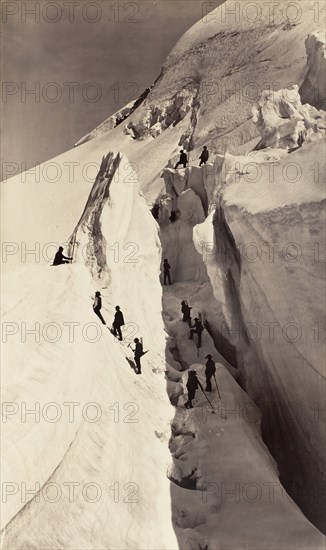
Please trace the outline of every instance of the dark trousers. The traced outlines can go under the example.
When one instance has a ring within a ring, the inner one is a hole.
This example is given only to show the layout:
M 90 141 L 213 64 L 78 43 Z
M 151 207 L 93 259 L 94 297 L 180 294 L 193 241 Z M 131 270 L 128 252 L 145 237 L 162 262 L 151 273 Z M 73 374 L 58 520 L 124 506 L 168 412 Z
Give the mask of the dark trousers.
M 122 326 L 113 324 L 113 332 L 114 336 L 118 336 L 120 341 L 122 341 L 122 336 L 121 327 Z
M 141 361 L 140 363 L 141 357 L 139 356 L 134 356 L 137 369 L 137 373 L 140 374 L 141 372 Z
M 192 340 L 193 340 L 193 335 L 196 334 L 198 339 L 197 346 L 199 348 L 201 347 L 202 337 L 202 333 L 197 333 L 196 329 L 191 329 L 189 339 Z
M 187 165 L 187 162 L 183 163 L 183 162 L 178 161 L 176 165 L 175 164 L 175 169 L 176 169 L 182 164 L 185 169 Z
M 102 324 L 106 325 L 106 323 L 103 317 L 102 316 L 99 308 L 93 308 L 93 309 L 95 313 L 100 319 L 102 323 Z
M 207 161 L 201 160 L 199 167 L 200 165 L 200 167 L 204 164 L 205 164 L 205 166 Z
M 188 408 L 193 408 L 192 400 L 195 398 L 195 391 L 191 392 L 188 392 L 188 399 L 186 403 L 185 402 L 185 407 Z
M 172 284 L 171 279 L 170 273 L 171 272 L 167 271 L 165 272 L 164 273 L 164 285 L 168 284 L 167 283 L 166 281 L 168 280 L 168 283 L 171 285 Z
M 212 387 L 211 382 L 212 375 L 207 375 L 206 373 L 206 391 L 210 392 L 212 391 Z

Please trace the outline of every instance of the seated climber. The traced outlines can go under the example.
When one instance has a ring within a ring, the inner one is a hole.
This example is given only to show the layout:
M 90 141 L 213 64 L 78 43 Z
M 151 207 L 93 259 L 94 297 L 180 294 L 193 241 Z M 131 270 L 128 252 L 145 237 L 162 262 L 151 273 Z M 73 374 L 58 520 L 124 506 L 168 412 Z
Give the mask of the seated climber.
M 71 260 L 72 262 L 72 258 L 68 257 L 66 257 L 63 253 L 63 248 L 64 247 L 60 246 L 56 254 L 52 265 L 55 266 L 64 264 L 68 264 Z

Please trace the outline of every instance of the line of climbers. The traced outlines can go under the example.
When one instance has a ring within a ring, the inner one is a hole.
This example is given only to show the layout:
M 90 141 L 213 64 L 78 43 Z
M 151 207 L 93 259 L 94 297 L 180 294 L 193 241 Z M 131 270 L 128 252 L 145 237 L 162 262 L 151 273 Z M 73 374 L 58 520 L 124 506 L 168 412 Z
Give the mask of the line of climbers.
M 181 303 L 181 311 L 183 315 L 182 321 L 187 322 L 190 329 L 189 338 L 191 340 L 193 340 L 194 333 L 197 337 L 197 348 L 200 349 L 202 342 L 202 333 L 205 328 L 201 321 L 200 317 L 194 317 L 194 326 L 192 323 L 191 315 L 191 311 L 192 307 L 189 306 L 187 301 L 183 300 Z
M 113 336 L 118 338 L 119 341 L 123 341 L 121 327 L 125 325 L 124 316 L 121 310 L 119 304 L 115 308 L 115 312 L 114 319 L 112 323 L 112 327 L 110 331 Z M 141 357 L 147 353 L 143 351 L 143 344 L 142 339 L 134 338 L 135 348 L 133 349 L 129 343 L 128 346 L 133 350 L 136 367 L 136 374 L 141 374 Z M 93 306 L 93 310 L 100 319 L 103 324 L 106 325 L 106 323 L 101 313 L 102 303 L 101 293 L 98 291 L 96 291 Z
M 181 164 L 185 169 L 189 163 L 187 154 L 184 150 L 180 150 L 180 160 L 176 163 L 175 168 L 176 170 Z M 209 151 L 205 145 L 201 154 L 199 158 L 200 162 L 199 166 L 201 167 L 204 164 L 206 164 L 209 158 Z M 160 214 L 160 205 L 156 202 L 151 209 L 151 213 L 156 220 L 159 220 Z M 169 218 L 171 223 L 176 222 L 181 212 L 177 208 L 177 210 L 172 210 Z
M 190 329 L 189 339 L 192 340 L 195 333 L 197 336 L 197 348 L 201 348 L 202 338 L 202 333 L 205 328 L 198 316 L 194 320 L 195 324 L 192 326 L 191 311 L 192 307 L 189 306 L 187 300 L 181 302 L 182 321 L 187 322 Z M 188 400 L 185 405 L 186 408 L 193 408 L 192 402 L 195 397 L 196 391 L 199 387 L 205 393 L 201 384 L 197 377 L 196 370 L 189 370 L 187 384 L 188 396 Z M 123 340 L 121 327 L 125 325 L 124 317 L 119 305 L 115 306 L 116 311 L 110 332 L 121 341 Z M 206 381 L 206 392 L 212 392 L 211 379 L 213 376 L 218 390 L 217 382 L 215 376 L 216 369 L 214 361 L 212 359 L 212 355 L 208 354 L 205 358 L 207 359 L 205 371 Z M 133 349 L 129 343 L 128 346 L 133 350 L 136 367 L 136 374 L 141 374 L 141 357 L 147 353 L 143 348 L 143 342 L 136 338 L 134 339 L 135 347 Z M 100 291 L 96 291 L 93 304 L 93 311 L 99 318 L 104 326 L 106 323 L 101 313 L 102 305 L 102 299 Z M 60 246 L 56 254 L 52 265 L 57 266 L 57 265 L 68 264 L 73 259 L 64 255 L 62 246 Z M 167 282 L 171 285 L 170 266 L 167 259 L 164 259 L 163 266 L 163 272 L 164 286 Z
M 212 406 L 209 400 L 206 395 L 203 387 L 197 376 L 196 370 L 190 369 L 188 372 L 188 378 L 186 386 L 188 393 L 188 399 L 184 406 L 187 408 L 193 408 L 192 402 L 195 398 L 196 392 L 199 387 L 201 389 L 210 405 Z M 211 379 L 214 378 L 219 397 L 221 397 L 217 383 L 216 376 L 216 367 L 211 354 L 209 354 L 204 358 L 207 359 L 205 366 L 206 388 L 206 392 L 212 392 L 212 388 Z
M 119 306 L 115 306 L 116 311 L 110 332 L 121 341 L 123 340 L 122 335 L 121 327 L 125 325 L 123 314 Z M 143 351 L 143 343 L 138 338 L 134 338 L 135 348 L 131 348 L 134 353 L 134 357 L 137 370 L 136 369 L 136 374 L 141 374 L 141 357 L 147 353 Z M 101 313 L 102 305 L 102 299 L 100 291 L 96 291 L 93 304 L 93 311 L 100 319 L 103 325 L 107 325 Z M 63 254 L 63 248 L 61 245 L 56 253 L 52 265 L 55 266 L 67 264 L 74 259 Z M 129 343 L 128 347 L 131 347 Z
M 181 302 L 182 321 L 188 323 L 190 330 L 189 340 L 192 340 L 195 333 L 197 336 L 197 348 L 200 349 L 202 342 L 202 333 L 205 328 L 201 320 L 201 314 L 194 319 L 195 323 L 194 326 L 192 325 L 191 312 L 192 307 L 188 305 L 187 299 Z M 199 380 L 198 380 L 196 371 L 192 369 L 188 371 L 188 380 L 186 385 L 188 393 L 188 400 L 185 404 L 185 408 L 193 408 L 192 402 L 195 397 L 196 391 L 199 387 L 201 389 L 210 405 L 212 406 L 206 395 L 204 390 Z M 220 398 L 220 394 L 215 374 L 216 372 L 216 367 L 211 354 L 209 354 L 204 358 L 207 359 L 205 367 L 206 387 L 206 392 L 212 392 L 212 387 L 211 380 L 213 376 L 214 378 L 217 390 Z
M 188 157 L 186 152 L 184 150 L 180 150 L 180 157 L 178 162 L 176 163 L 175 168 L 176 170 L 181 164 L 185 169 L 189 163 Z M 201 154 L 199 158 L 200 162 L 199 166 L 201 167 L 204 164 L 206 164 L 209 158 L 209 152 L 207 148 L 207 146 L 204 146 Z

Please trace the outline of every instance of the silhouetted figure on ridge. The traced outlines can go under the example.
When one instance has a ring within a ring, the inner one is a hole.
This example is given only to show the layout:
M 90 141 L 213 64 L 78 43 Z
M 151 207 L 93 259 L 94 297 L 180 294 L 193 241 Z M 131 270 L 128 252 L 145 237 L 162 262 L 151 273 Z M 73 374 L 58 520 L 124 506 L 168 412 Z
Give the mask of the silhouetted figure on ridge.
M 118 335 L 120 341 L 122 341 L 122 338 L 121 327 L 125 324 L 123 314 L 120 309 L 120 306 L 116 306 L 116 311 L 113 323 L 112 325 L 113 329 L 113 335 L 116 336 Z
M 211 378 L 215 375 L 216 369 L 214 361 L 212 360 L 212 356 L 213 355 L 209 354 L 206 357 L 207 361 L 206 362 L 205 374 L 206 378 L 206 391 L 211 392 L 212 390 L 211 382 Z
M 94 300 L 93 309 L 95 313 L 100 319 L 102 323 L 102 324 L 106 325 L 106 323 L 103 317 L 102 316 L 100 311 L 102 307 L 102 302 L 101 293 L 98 291 L 96 291 Z
M 186 409 L 187 408 L 193 408 L 192 400 L 195 398 L 196 390 L 200 387 L 203 391 L 203 388 L 200 382 L 197 377 L 196 371 L 190 370 L 189 369 L 188 376 L 188 380 L 186 385 L 188 393 L 188 400 L 185 404 Z
M 52 265 L 55 266 L 64 264 L 68 264 L 71 260 L 72 262 L 72 258 L 68 257 L 66 257 L 63 253 L 63 248 L 64 247 L 60 246 L 56 254 Z
M 167 259 L 164 259 L 163 266 L 164 285 L 166 285 L 168 280 L 169 285 L 173 284 L 172 283 L 171 280 L 170 271 L 171 267 L 169 264 Z
M 199 319 L 199 318 L 196 317 L 195 320 L 195 324 L 192 328 L 191 326 L 189 338 L 191 340 L 193 339 L 193 335 L 196 334 L 198 339 L 197 345 L 197 349 L 201 347 L 201 339 L 204 328 L 202 324 Z
M 192 308 L 189 306 L 186 300 L 185 300 L 181 302 L 181 311 L 183 315 L 183 319 L 182 320 L 183 322 L 187 322 L 189 325 L 190 318 L 191 320 L 190 313 Z
M 185 169 L 188 163 L 188 158 L 186 153 L 182 150 L 180 152 L 180 158 L 178 162 L 176 163 L 175 168 L 176 169 L 180 166 L 178 165 L 183 165 L 183 166 Z
M 198 166 L 203 166 L 201 165 L 206 164 L 209 158 L 209 154 L 208 150 L 206 146 L 205 147 L 204 145 L 203 150 L 199 158 L 200 162 L 200 165 Z

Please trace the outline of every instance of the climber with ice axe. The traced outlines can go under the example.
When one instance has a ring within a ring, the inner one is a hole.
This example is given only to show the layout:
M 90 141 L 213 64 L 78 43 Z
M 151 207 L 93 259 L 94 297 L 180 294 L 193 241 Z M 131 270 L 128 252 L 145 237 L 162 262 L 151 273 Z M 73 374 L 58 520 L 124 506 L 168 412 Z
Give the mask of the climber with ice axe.
M 200 388 L 202 391 L 205 397 L 212 409 L 212 412 L 214 412 L 214 409 L 212 404 L 208 398 L 204 390 L 202 385 L 197 377 L 197 374 L 195 370 L 189 370 L 188 375 L 188 380 L 186 385 L 188 393 L 188 400 L 185 404 L 186 409 L 187 408 L 193 408 L 192 400 L 195 398 L 195 394 L 197 389 Z
M 202 333 L 204 329 L 204 327 L 198 317 L 196 317 L 194 326 L 190 325 L 190 330 L 189 339 L 193 341 L 193 335 L 196 334 L 197 336 L 197 346 L 198 350 L 201 346 L 202 340 Z
M 216 378 L 215 373 L 216 373 L 216 369 L 214 361 L 212 360 L 212 356 L 213 355 L 209 354 L 205 357 L 207 359 L 206 364 L 205 372 L 206 380 L 206 391 L 211 392 L 212 390 L 211 382 L 211 378 L 214 377 L 214 379 L 219 397 L 220 400 L 222 398 L 221 397 Z
M 130 347 L 134 353 L 134 357 L 137 369 L 136 374 L 141 374 L 141 364 L 140 360 L 142 356 L 146 354 L 148 350 L 144 352 L 143 349 L 143 345 L 142 338 L 140 342 L 138 338 L 135 338 L 134 341 L 135 345 L 135 349 L 132 348 L 130 344 L 128 344 L 128 347 Z

